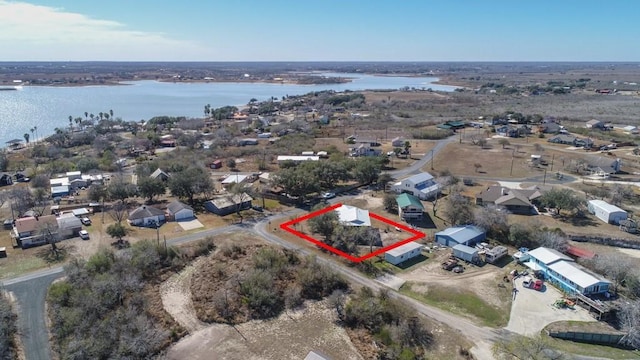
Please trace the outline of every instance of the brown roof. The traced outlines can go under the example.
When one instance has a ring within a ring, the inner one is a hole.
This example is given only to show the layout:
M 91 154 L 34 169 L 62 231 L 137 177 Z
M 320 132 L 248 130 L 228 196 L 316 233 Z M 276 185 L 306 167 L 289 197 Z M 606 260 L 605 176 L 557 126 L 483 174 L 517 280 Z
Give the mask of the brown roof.
M 56 216 L 54 215 L 44 215 L 46 216 L 34 217 L 28 217 L 20 218 L 15 221 L 15 227 L 18 233 L 31 232 L 39 230 L 43 228 L 48 224 L 56 227 L 58 226 Z
M 530 201 L 542 196 L 540 189 L 533 187 L 525 189 L 512 189 L 498 185 L 488 186 L 486 190 L 478 194 L 477 197 L 481 199 L 483 203 L 493 203 L 497 205 L 531 205 Z

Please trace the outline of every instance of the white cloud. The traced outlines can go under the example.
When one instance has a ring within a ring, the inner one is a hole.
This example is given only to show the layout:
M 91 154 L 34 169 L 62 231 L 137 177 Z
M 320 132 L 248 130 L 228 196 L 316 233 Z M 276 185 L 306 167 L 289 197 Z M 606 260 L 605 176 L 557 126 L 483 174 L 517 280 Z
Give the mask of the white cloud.
M 0 1 L 0 61 L 65 61 L 100 60 L 104 61 L 115 60 L 162 60 L 166 61 L 193 60 L 212 60 L 212 51 L 195 42 L 172 39 L 164 34 L 136 31 L 128 28 L 123 24 L 108 20 L 94 19 L 84 15 L 50 7 L 21 2 Z

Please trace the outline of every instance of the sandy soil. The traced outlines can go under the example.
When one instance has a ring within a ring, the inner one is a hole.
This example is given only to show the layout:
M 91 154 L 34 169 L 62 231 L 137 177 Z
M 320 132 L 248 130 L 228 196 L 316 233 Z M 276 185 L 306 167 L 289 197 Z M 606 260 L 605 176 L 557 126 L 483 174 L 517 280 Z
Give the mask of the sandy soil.
M 632 249 L 621 248 L 617 248 L 618 251 L 623 253 L 629 256 L 640 259 L 640 250 Z
M 160 290 L 163 306 L 168 313 L 182 326 L 190 333 L 196 332 L 206 327 L 206 324 L 202 323 L 197 317 L 194 310 L 190 291 L 189 289 L 192 275 L 198 266 L 207 259 L 203 257 L 185 268 L 180 272 L 172 276 L 160 286 Z
M 172 347 L 162 358 L 167 359 L 225 359 L 234 360 L 291 359 L 302 359 L 311 351 L 320 352 L 336 360 L 362 359 L 351 342 L 345 330 L 334 324 L 336 320 L 334 311 L 328 308 L 325 302 L 307 302 L 304 309 L 293 312 L 284 313 L 276 319 L 265 321 L 251 321 L 234 327 L 219 324 L 211 325 L 183 339 Z

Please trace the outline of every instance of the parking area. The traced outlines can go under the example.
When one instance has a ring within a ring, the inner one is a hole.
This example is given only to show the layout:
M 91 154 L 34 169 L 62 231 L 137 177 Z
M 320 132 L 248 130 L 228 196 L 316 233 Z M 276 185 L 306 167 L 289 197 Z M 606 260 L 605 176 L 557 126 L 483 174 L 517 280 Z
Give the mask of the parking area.
M 185 221 L 181 221 L 177 222 L 183 230 L 187 231 L 200 228 L 205 226 L 198 220 L 196 219 L 192 219 L 194 220 Z
M 533 335 L 537 334 L 547 325 L 553 322 L 565 320 L 582 321 L 596 321 L 586 310 L 578 306 L 574 309 L 566 308 L 557 308 L 553 306 L 554 302 L 562 297 L 562 293 L 550 285 L 544 284 L 542 291 L 534 290 L 522 287 L 523 277 L 519 277 L 513 282 L 516 287 L 517 291 L 515 295 L 515 299 L 512 303 L 510 319 L 506 329 L 522 335 Z

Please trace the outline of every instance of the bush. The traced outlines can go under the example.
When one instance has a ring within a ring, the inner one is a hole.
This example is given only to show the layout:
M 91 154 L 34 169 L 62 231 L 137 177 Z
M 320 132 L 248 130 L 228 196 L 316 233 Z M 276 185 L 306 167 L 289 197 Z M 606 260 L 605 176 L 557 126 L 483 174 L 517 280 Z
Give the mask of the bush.
M 2 293 L 0 293 L 0 359 L 13 359 L 17 358 L 16 350 L 15 346 L 16 346 L 14 339 L 17 332 L 17 318 L 7 297 Z

